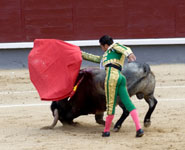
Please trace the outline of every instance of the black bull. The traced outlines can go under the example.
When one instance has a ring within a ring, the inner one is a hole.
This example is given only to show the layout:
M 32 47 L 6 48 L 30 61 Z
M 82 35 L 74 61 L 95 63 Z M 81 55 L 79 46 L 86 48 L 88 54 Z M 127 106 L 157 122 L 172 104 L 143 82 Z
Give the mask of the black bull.
M 80 71 L 78 76 L 77 81 L 83 77 L 83 79 L 79 85 L 76 92 L 72 98 L 68 102 L 67 98 L 56 102 L 52 102 L 51 107 L 52 112 L 54 117 L 54 120 L 51 126 L 44 128 L 53 128 L 56 124 L 59 119 L 62 124 L 72 124 L 74 119 L 81 115 L 95 114 L 95 119 L 97 123 L 101 124 L 105 124 L 103 117 L 104 111 L 106 111 L 106 102 L 104 89 L 105 71 L 97 68 L 85 68 Z M 144 63 L 145 64 L 139 63 L 134 62 L 126 64 L 122 72 L 125 76 L 127 80 L 127 85 L 128 91 L 130 96 L 136 95 L 138 99 L 143 99 L 148 103 L 149 107 L 144 119 L 144 126 L 147 127 L 151 125 L 151 121 L 150 119 L 153 112 L 156 106 L 157 102 L 154 96 L 155 82 L 155 77 L 151 70 L 149 65 Z M 129 113 L 121 102 L 118 95 L 117 104 L 122 108 L 123 112 L 121 116 L 114 126 L 114 130 L 117 131 L 121 128 L 123 121 L 128 117 Z

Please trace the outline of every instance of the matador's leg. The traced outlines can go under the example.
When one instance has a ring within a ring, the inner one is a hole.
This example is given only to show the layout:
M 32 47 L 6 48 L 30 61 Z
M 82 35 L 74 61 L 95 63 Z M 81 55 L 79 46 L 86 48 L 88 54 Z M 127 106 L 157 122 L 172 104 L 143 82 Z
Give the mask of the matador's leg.
M 118 89 L 117 91 L 117 83 L 119 76 L 117 69 L 110 67 L 108 68 L 107 68 L 105 83 L 105 90 L 106 98 L 107 110 L 107 114 L 105 126 L 104 131 L 102 135 L 104 137 L 110 136 L 110 129 L 113 118 L 114 118 L 116 102 L 117 94 Z

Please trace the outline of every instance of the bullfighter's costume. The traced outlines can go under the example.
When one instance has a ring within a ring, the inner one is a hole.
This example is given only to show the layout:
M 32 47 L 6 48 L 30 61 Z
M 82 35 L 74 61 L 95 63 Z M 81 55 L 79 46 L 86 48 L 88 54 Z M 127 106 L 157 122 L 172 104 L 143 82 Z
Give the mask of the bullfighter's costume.
M 132 50 L 128 47 L 122 45 L 118 43 L 112 43 L 114 44 L 110 45 L 108 49 L 104 52 L 103 57 L 82 52 L 82 55 L 83 59 L 91 61 L 98 63 L 102 63 L 99 65 L 104 67 L 106 72 L 105 85 L 104 83 L 105 89 L 106 100 L 107 106 L 107 114 L 105 128 L 103 133 L 102 136 L 109 136 L 110 134 L 110 128 L 115 112 L 116 100 L 118 95 L 119 95 L 122 102 L 126 108 L 130 113 L 135 123 L 136 127 L 136 137 L 138 131 L 142 129 L 139 122 L 137 113 L 136 108 L 133 104 L 129 97 L 126 85 L 126 79 L 124 75 L 121 72 L 123 65 L 124 65 L 125 57 L 128 57 L 132 52 Z

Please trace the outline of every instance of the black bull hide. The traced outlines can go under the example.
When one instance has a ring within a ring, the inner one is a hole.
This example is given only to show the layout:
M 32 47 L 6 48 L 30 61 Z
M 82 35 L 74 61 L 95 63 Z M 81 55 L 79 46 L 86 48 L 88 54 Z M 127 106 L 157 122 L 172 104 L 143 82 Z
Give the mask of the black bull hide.
M 104 89 L 105 71 L 97 68 L 87 68 L 80 70 L 77 81 L 83 77 L 83 79 L 79 85 L 76 92 L 72 98 L 68 102 L 67 98 L 56 102 L 52 102 L 51 108 L 54 118 L 53 125 L 44 128 L 53 128 L 56 124 L 59 119 L 62 124 L 72 124 L 74 119 L 81 115 L 95 114 L 95 118 L 96 122 L 100 124 L 104 124 L 103 115 L 106 110 L 106 102 Z M 130 96 L 136 95 L 138 99 L 143 99 L 148 103 L 149 107 L 144 119 L 144 126 L 146 127 L 150 126 L 151 122 L 150 119 L 153 112 L 156 106 L 157 102 L 154 96 L 155 82 L 155 77 L 150 68 L 149 64 L 133 62 L 126 64 L 122 72 L 125 76 L 127 80 L 127 85 L 128 91 Z M 118 95 L 117 104 L 124 110 L 120 118 L 116 123 L 113 130 L 117 131 L 119 130 L 124 120 L 128 117 L 129 113 L 121 102 Z

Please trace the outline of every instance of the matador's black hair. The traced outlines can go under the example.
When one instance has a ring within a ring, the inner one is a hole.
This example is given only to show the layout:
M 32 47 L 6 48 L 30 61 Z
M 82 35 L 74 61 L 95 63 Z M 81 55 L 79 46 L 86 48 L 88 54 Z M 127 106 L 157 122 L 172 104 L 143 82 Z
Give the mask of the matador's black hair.
M 99 43 L 104 46 L 106 44 L 110 46 L 112 43 L 113 45 L 113 40 L 111 36 L 107 35 L 102 36 L 99 40 Z

